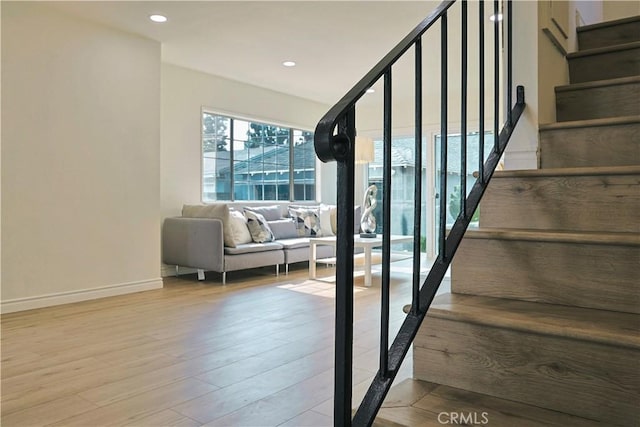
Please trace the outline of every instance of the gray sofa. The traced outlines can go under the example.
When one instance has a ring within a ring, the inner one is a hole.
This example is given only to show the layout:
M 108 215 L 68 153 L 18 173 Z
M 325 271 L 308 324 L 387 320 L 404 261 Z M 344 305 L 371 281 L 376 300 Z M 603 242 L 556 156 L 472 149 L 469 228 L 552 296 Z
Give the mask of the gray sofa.
M 255 242 L 236 244 L 234 248 L 227 237 L 233 232 L 223 218 L 201 217 L 190 217 L 185 214 L 186 205 L 182 217 L 165 218 L 162 228 L 162 257 L 165 264 L 198 269 L 198 280 L 204 280 L 204 271 L 214 271 L 222 274 L 222 283 L 226 285 L 226 273 L 235 271 L 267 266 L 275 266 L 275 275 L 279 275 L 279 265 L 284 265 L 287 274 L 290 264 L 309 260 L 309 237 L 291 236 L 261 243 Z M 317 248 L 319 258 L 334 257 L 334 246 L 319 246 Z M 287 219 L 289 204 L 277 204 L 281 212 L 281 216 Z M 228 208 L 239 210 L 248 205 L 240 203 L 227 203 Z M 216 216 L 217 214 L 206 213 L 202 215 Z M 359 219 L 358 210 L 355 218 Z

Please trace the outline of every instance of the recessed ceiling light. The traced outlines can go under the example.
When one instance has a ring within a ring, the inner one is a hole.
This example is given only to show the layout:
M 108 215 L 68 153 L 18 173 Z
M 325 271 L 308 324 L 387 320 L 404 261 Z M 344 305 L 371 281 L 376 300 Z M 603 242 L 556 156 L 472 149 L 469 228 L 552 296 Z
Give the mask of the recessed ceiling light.
M 284 61 L 282 64 L 283 66 L 288 67 L 292 67 L 296 66 L 296 62 L 292 61 Z
M 163 23 L 167 21 L 168 19 L 166 16 L 157 14 L 154 14 L 149 16 L 149 19 L 154 22 L 159 23 Z
M 503 15 L 500 13 L 496 14 L 498 15 L 492 15 L 489 17 L 490 21 L 495 22 L 496 20 L 498 21 L 502 21 L 503 19 Z
M 375 89 L 371 88 L 370 88 L 366 90 L 366 93 L 374 93 L 375 91 Z

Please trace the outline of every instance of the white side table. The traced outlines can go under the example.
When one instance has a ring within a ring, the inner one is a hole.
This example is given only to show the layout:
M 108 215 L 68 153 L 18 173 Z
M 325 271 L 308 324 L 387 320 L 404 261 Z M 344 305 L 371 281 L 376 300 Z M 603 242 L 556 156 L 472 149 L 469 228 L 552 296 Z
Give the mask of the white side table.
M 370 287 L 372 282 L 371 278 L 372 252 L 373 248 L 382 246 L 382 235 L 378 235 L 374 238 L 363 238 L 358 235 L 354 235 L 354 248 L 363 248 L 365 257 L 364 269 L 365 275 L 365 286 Z M 317 250 L 317 245 L 328 245 L 336 247 L 336 236 L 310 238 L 309 279 L 316 279 L 316 274 Z M 390 240 L 391 244 L 413 242 L 413 236 L 391 235 Z

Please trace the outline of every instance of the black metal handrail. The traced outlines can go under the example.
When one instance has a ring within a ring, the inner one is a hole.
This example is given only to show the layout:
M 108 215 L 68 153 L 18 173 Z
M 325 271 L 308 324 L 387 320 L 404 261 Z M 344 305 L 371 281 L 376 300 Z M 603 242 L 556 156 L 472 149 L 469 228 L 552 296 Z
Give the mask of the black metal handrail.
M 516 105 L 512 106 L 512 1 L 507 0 L 506 14 L 506 120 L 499 135 L 500 85 L 500 28 L 505 22 L 494 18 L 494 119 L 493 123 L 494 147 L 489 156 L 484 159 L 485 57 L 484 34 L 484 0 L 478 1 L 479 36 L 479 120 L 480 145 L 478 178 L 467 196 L 466 181 L 462 179 L 460 212 L 448 234 L 446 228 L 448 100 L 448 69 L 447 40 L 448 10 L 456 1 L 444 1 L 390 52 L 321 119 L 315 130 L 315 148 L 317 156 L 324 162 L 337 161 L 337 198 L 338 214 L 336 258 L 336 302 L 334 426 L 368 426 L 372 424 L 379 409 L 421 324 L 504 151 L 516 124 L 524 109 L 524 87 L 518 86 L 516 93 Z M 381 76 L 384 82 L 383 123 L 384 164 L 383 173 L 383 228 L 382 249 L 380 367 L 352 421 L 353 301 L 353 235 L 356 115 L 356 103 Z M 411 47 L 415 47 L 415 166 L 412 301 L 411 308 L 390 347 L 389 344 L 390 234 L 391 222 L 392 67 Z M 424 282 L 420 285 L 420 232 L 422 197 L 422 35 L 439 20 L 441 29 L 441 138 L 440 221 L 438 233 L 439 253 Z M 461 169 L 463 178 L 467 171 L 468 24 L 468 3 L 462 0 L 461 11 L 461 141 Z M 500 2 L 495 0 L 493 12 L 496 18 L 500 11 Z

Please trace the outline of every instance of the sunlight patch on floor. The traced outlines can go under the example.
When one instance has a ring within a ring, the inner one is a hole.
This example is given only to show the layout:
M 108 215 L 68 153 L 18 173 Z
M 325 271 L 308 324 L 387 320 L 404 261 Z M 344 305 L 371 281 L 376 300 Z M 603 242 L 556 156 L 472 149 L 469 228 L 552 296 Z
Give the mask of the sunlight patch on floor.
M 331 276 L 326 278 L 322 278 L 315 280 L 310 279 L 297 284 L 292 283 L 279 285 L 277 287 L 281 289 L 285 289 L 297 292 L 318 296 L 330 298 L 335 298 L 335 276 Z M 354 293 L 364 292 L 367 288 L 360 286 L 354 286 Z

